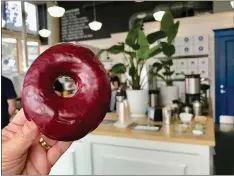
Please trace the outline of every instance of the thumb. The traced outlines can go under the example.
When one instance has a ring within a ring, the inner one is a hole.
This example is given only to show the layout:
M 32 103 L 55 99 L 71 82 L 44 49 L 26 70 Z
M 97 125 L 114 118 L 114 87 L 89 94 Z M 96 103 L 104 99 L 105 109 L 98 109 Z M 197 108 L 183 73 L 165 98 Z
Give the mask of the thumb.
M 12 147 L 12 153 L 15 153 L 15 151 L 17 155 L 20 155 L 25 154 L 34 142 L 39 136 L 40 132 L 39 133 L 39 129 L 35 123 L 31 120 L 32 121 L 26 121 L 26 122 L 20 131 L 11 139 Z

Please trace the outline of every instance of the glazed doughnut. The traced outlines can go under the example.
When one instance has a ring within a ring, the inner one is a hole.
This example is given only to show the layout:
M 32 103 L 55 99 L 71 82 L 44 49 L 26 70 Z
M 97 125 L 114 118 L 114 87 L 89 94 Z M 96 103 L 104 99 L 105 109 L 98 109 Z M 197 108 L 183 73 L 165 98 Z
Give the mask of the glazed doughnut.
M 23 84 L 22 95 L 22 104 L 25 115 L 28 120 L 33 120 L 38 126 L 43 134 L 49 138 L 60 141 L 72 141 L 80 139 L 98 127 L 98 126 L 104 118 L 108 110 L 111 96 L 111 91 L 109 79 L 102 64 L 92 51 L 86 48 L 76 45 L 68 43 L 62 43 L 51 47 L 45 51 L 35 60 L 26 73 Z M 70 77 L 75 81 L 76 89 L 73 95 L 66 97 L 56 94 L 53 88 L 54 82 L 60 75 L 65 75 Z

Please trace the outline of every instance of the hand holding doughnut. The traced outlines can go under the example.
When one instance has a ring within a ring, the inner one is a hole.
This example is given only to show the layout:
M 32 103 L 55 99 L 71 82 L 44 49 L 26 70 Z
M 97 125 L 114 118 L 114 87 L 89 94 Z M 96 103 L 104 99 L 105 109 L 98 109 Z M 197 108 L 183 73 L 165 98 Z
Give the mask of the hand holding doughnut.
M 62 43 L 51 47 L 42 53 L 32 64 L 26 74 L 24 80 L 22 92 L 22 103 L 25 115 L 28 120 L 33 120 L 37 125 L 42 133 L 50 139 L 61 141 L 71 141 L 78 140 L 97 128 L 105 116 L 108 109 L 111 96 L 111 90 L 108 77 L 102 64 L 92 51 L 80 46 L 68 43 Z M 65 75 L 70 77 L 75 81 L 76 89 L 73 96 L 64 97 L 56 94 L 53 88 L 54 81 L 61 75 Z
M 50 172 L 52 167 L 63 154 L 70 146 L 73 142 L 66 142 L 56 141 L 48 138 L 43 135 L 41 135 L 38 126 L 32 121 L 28 121 L 25 116 L 22 109 L 20 110 L 13 119 L 6 127 L 2 129 L 2 158 L 1 167 L 2 175 L 48 175 Z M 40 141 L 42 137 L 43 141 Z

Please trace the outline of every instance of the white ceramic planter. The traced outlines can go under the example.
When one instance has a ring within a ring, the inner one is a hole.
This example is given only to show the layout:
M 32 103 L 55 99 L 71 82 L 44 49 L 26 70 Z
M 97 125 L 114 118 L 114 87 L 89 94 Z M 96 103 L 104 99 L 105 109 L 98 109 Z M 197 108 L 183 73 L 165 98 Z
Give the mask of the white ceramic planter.
M 173 99 L 174 100 L 178 100 L 179 96 L 179 88 L 176 86 L 163 86 L 161 87 L 160 88 L 160 102 L 161 106 L 165 106 L 171 104 L 172 104 Z
M 126 91 L 127 95 L 127 98 L 129 103 L 131 115 L 132 118 L 137 118 L 145 116 L 146 108 L 147 110 L 148 100 L 148 90 L 128 90 Z

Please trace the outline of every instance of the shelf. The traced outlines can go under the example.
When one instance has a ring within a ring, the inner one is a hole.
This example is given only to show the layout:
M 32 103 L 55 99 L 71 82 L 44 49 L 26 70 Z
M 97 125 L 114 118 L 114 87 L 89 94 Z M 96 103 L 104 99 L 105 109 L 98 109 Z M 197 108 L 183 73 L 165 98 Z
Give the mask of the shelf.
M 210 56 L 207 54 L 203 54 L 205 55 L 192 55 L 178 56 L 170 57 L 173 59 L 185 59 L 198 58 L 206 57 Z M 168 57 L 156 57 L 154 58 L 161 59 L 165 59 Z
M 176 78 L 174 79 L 170 79 L 174 82 L 180 82 L 185 81 L 185 78 Z M 164 80 L 160 79 L 162 78 L 158 79 L 159 82 Z M 209 77 L 203 77 L 207 79 L 208 78 L 209 80 Z

